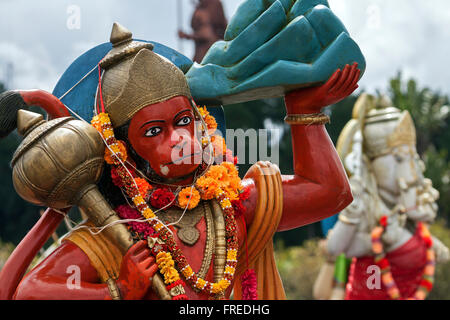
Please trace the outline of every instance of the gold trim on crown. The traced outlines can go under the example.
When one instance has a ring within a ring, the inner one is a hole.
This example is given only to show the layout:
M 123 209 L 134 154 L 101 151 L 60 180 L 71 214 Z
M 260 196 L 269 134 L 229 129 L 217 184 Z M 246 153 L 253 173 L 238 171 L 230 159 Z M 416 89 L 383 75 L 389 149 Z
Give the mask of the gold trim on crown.
M 404 144 L 409 145 L 416 146 L 416 130 L 411 116 L 408 111 L 404 111 L 401 117 L 397 126 L 394 131 L 387 139 L 387 143 L 388 147 L 392 148 L 397 147 Z
M 351 152 L 354 138 L 357 131 L 361 130 L 363 134 L 363 139 L 364 153 L 371 159 L 387 154 L 391 153 L 393 148 L 403 145 L 416 146 L 416 130 L 411 116 L 408 111 L 402 111 L 394 107 L 388 97 L 382 97 L 376 98 L 368 94 L 363 94 L 357 101 L 353 110 L 353 119 L 349 121 L 342 131 L 337 144 L 337 149 L 341 158 L 344 159 Z
M 103 59 L 100 63 L 100 67 L 105 70 L 111 67 L 115 64 L 120 62 L 127 57 L 131 56 L 137 53 L 142 49 L 146 49 L 153 50 L 153 44 L 144 42 L 137 41 L 133 41 L 131 32 L 120 24 L 116 22 L 114 22 L 110 37 L 110 41 L 113 47 Z

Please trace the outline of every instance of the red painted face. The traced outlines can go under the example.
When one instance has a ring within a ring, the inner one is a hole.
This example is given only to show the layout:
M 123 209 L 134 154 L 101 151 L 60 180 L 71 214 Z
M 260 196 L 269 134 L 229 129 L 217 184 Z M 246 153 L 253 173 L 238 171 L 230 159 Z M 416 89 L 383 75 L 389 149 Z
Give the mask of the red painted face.
M 195 136 L 195 125 L 194 116 L 190 102 L 185 96 L 178 96 L 163 102 L 151 105 L 145 107 L 135 114 L 130 123 L 128 134 L 129 140 L 132 146 L 139 156 L 148 161 L 151 168 L 160 176 L 164 178 L 179 178 L 187 175 L 193 172 L 201 163 L 201 145 Z

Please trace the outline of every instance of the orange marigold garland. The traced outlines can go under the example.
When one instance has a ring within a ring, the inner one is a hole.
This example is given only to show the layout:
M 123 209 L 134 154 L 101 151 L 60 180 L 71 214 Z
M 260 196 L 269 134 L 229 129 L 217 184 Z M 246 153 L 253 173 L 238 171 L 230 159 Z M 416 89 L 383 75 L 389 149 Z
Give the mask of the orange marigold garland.
M 139 192 L 144 199 L 148 198 L 149 194 L 149 193 L 153 188 L 147 181 L 141 178 L 135 178 L 135 181 L 137 185 Z
M 377 266 L 380 268 L 382 276 L 382 281 L 386 289 L 388 294 L 392 300 L 397 300 L 402 299 L 400 291 L 391 272 L 390 264 L 386 256 L 381 238 L 384 233 L 388 223 L 388 216 L 383 216 L 380 220 L 380 225 L 374 228 L 371 234 L 372 250 L 375 255 L 374 259 Z M 432 289 L 434 281 L 435 263 L 435 254 L 432 248 L 433 242 L 428 229 L 424 223 L 419 222 L 417 226 L 419 233 L 427 248 L 427 261 L 423 271 L 423 275 L 418 288 L 412 297 L 406 299 L 411 300 L 424 300 Z
M 178 202 L 178 206 L 182 208 L 186 208 L 186 207 L 190 210 L 194 208 L 199 204 L 200 200 L 200 195 L 198 190 L 192 187 L 187 187 L 180 191 L 177 198 Z
M 218 126 L 216 121 L 214 117 L 210 115 L 205 106 L 203 107 L 198 107 L 199 112 L 205 122 L 207 126 L 208 134 L 212 134 L 216 131 Z
M 151 219 L 149 221 L 154 230 L 159 231 L 165 226 L 156 218 L 154 213 L 148 206 L 144 199 L 147 193 L 152 187 L 144 180 L 139 180 L 131 175 L 128 169 L 123 165 L 127 158 L 126 148 L 121 148 L 118 142 L 114 136 L 113 128 L 108 115 L 103 112 L 92 119 L 93 126 L 102 130 L 100 132 L 105 140 L 108 147 L 105 152 L 105 161 L 114 166 L 116 175 L 122 180 L 122 185 L 129 198 L 131 198 L 136 207 L 146 219 Z M 168 274 L 163 274 L 167 279 L 166 283 L 171 284 L 173 278 L 174 279 L 179 280 L 179 275 L 177 269 L 168 269 L 166 265 L 158 265 L 159 269 L 164 268 L 164 271 Z M 176 291 L 177 294 L 172 298 L 176 300 L 187 298 L 184 294 L 184 289 Z M 159 260 L 164 262 L 167 260 Z
M 213 135 L 211 138 L 211 140 L 214 152 L 214 156 L 217 157 L 223 156 L 227 154 L 226 153 L 227 149 L 225 140 L 222 136 L 218 135 Z
M 117 159 L 116 156 L 119 155 L 119 157 L 122 161 L 127 158 L 127 153 L 125 144 L 123 141 L 117 140 L 115 144 L 113 144 L 110 148 L 106 148 L 105 151 L 104 158 L 107 163 L 111 165 L 116 163 Z
M 109 164 L 113 164 L 118 165 L 122 162 L 124 162 L 127 157 L 126 150 L 124 143 L 120 141 L 120 142 L 117 141 L 114 135 L 113 127 L 109 118 L 108 114 L 104 113 L 100 113 L 92 119 L 91 123 L 102 135 L 108 147 L 106 148 L 105 153 L 105 161 Z
M 196 180 L 196 186 L 201 192 L 201 199 L 205 200 L 209 200 L 213 199 L 219 188 L 219 182 L 216 180 L 210 177 L 203 176 Z
M 100 131 L 109 147 L 105 153 L 105 160 L 113 166 L 111 172 L 116 185 L 122 187 L 137 209 L 148 222 L 156 233 L 157 237 L 163 241 L 164 245 L 150 245 L 158 266 L 169 291 L 172 295 L 174 300 L 187 299 L 183 286 L 184 282 L 180 278 L 179 270 L 188 283 L 194 288 L 215 297 L 220 297 L 231 284 L 236 270 L 238 246 L 236 217 L 235 207 L 239 207 L 235 202 L 240 200 L 240 196 L 243 192 L 241 182 L 234 163 L 228 162 L 212 166 L 205 172 L 204 176 L 200 177 L 193 186 L 183 189 L 178 195 L 176 201 L 177 205 L 183 208 L 192 209 L 196 207 L 201 200 L 217 199 L 223 211 L 225 223 L 227 249 L 225 270 L 223 278 L 216 282 L 210 282 L 201 278 L 195 273 L 177 244 L 171 232 L 157 218 L 146 202 L 147 197 L 154 200 L 163 198 L 166 205 L 167 199 L 176 200 L 166 196 L 162 189 L 157 189 L 150 194 L 153 188 L 148 182 L 140 178 L 135 178 L 133 173 L 123 165 L 127 158 L 126 148 L 124 143 L 115 139 L 113 130 L 108 114 L 102 113 L 92 119 L 92 125 Z M 214 118 L 210 116 L 206 108 L 198 108 L 208 128 L 208 134 L 213 134 L 217 128 L 217 124 Z M 220 136 L 214 136 L 212 140 L 215 147 L 215 155 L 224 155 L 227 151 L 224 139 Z M 157 198 L 155 193 L 159 193 Z

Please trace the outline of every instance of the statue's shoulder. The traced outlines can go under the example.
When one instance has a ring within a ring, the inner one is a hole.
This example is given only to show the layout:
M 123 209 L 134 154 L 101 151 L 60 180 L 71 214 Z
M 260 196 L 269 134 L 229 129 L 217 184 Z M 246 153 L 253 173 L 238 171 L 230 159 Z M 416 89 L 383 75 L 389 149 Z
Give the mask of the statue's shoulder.
M 252 165 L 245 175 L 244 179 L 251 179 L 254 181 L 257 192 L 257 207 L 255 211 L 252 225 L 252 229 L 257 227 L 253 224 L 260 222 L 266 229 L 265 224 L 270 223 L 272 229 L 276 230 L 282 214 L 283 202 L 283 196 L 281 172 L 278 166 L 268 161 L 259 161 Z M 269 217 L 273 217 L 273 219 L 269 219 Z
M 80 225 L 83 226 L 75 230 L 66 236 L 62 241 L 70 241 L 79 247 L 88 257 L 93 267 L 97 270 L 99 277 L 102 282 L 105 282 L 109 279 L 117 279 L 119 275 L 122 258 L 122 254 L 118 247 L 102 232 L 96 233 L 97 229 L 95 228 L 93 223 L 88 220 L 88 221 Z
M 274 300 L 285 299 L 285 295 L 281 280 L 279 276 L 274 258 L 273 241 L 273 237 L 277 229 L 282 215 L 283 199 L 281 173 L 277 165 L 266 161 L 259 161 L 252 166 L 244 177 L 254 179 L 256 189 L 258 193 L 258 201 L 252 222 L 248 227 L 247 234 L 247 248 L 241 248 L 236 269 L 236 274 L 240 275 L 247 269 L 249 265 L 254 268 L 258 276 L 258 298 L 265 300 Z M 235 286 L 235 299 L 239 299 L 243 296 L 240 290 L 239 280 Z

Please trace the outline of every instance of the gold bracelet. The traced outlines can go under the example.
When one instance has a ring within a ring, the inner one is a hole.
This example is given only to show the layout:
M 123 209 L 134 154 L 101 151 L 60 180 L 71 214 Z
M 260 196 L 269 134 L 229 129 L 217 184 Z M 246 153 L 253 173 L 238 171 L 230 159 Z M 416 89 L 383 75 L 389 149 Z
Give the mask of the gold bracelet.
M 322 113 L 317 113 L 315 114 L 295 114 L 287 115 L 284 120 L 287 123 L 291 125 L 321 125 L 325 124 L 330 123 L 330 117 Z
M 109 278 L 106 282 L 108 286 L 109 292 L 112 299 L 113 300 L 121 300 L 121 296 L 120 291 L 117 285 L 115 280 L 111 278 Z

